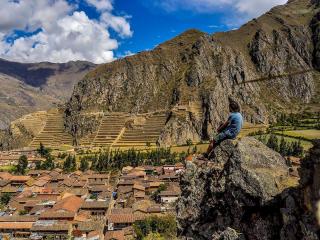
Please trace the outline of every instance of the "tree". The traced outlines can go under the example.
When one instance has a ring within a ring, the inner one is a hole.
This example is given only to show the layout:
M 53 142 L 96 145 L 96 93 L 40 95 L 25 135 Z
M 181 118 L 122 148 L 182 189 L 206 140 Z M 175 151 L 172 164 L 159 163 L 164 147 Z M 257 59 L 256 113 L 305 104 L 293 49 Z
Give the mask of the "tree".
M 268 147 L 278 152 L 279 152 L 278 145 L 278 138 L 273 134 L 271 134 L 268 140 L 267 145 Z
M 75 156 L 71 156 L 70 153 L 64 162 L 63 165 L 63 170 L 66 172 L 72 172 L 76 170 L 76 158 Z
M 37 161 L 35 164 L 35 168 L 36 170 L 40 170 L 41 168 L 41 161 Z
M 89 163 L 87 158 L 81 158 L 80 165 L 79 169 L 84 172 L 85 171 L 89 169 Z
M 51 170 L 55 168 L 54 159 L 54 157 L 49 154 L 46 158 L 46 159 L 41 166 L 42 169 L 47 170 Z
M 75 154 L 72 158 L 72 162 L 71 169 L 72 173 L 74 171 L 76 171 L 77 167 L 76 158 Z
M 63 169 L 65 172 L 69 172 L 71 171 L 72 159 L 71 155 L 69 154 L 67 158 L 65 160 L 63 164 Z
M 282 137 L 280 142 L 279 149 L 279 153 L 283 156 L 287 156 L 288 154 L 288 145 L 284 138 L 285 137 Z
M 292 143 L 292 155 L 298 157 L 302 157 L 303 155 L 303 147 L 301 143 L 301 140 L 297 141 Z
M 40 141 L 40 145 L 38 149 L 37 148 L 37 152 L 41 155 L 40 156 L 44 158 L 48 156 L 50 153 L 50 149 L 45 147 Z
M 0 197 L 0 203 L 3 205 L 7 205 L 9 202 L 11 198 L 11 194 L 9 193 L 2 193 Z
M 16 171 L 14 171 L 18 174 L 24 175 L 25 173 L 26 167 L 27 169 L 28 163 L 27 156 L 24 155 L 20 156 L 20 157 L 18 161 L 18 163 L 16 167 Z

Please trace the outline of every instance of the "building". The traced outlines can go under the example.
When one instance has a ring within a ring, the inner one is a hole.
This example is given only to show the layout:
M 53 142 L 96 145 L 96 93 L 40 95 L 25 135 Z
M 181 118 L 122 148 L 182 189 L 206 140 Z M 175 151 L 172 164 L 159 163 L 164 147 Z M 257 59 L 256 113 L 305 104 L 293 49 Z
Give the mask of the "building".
M 161 201 L 161 203 L 172 203 L 177 201 L 179 197 L 180 193 L 176 191 L 163 191 L 159 194 Z
M 113 213 L 108 216 L 107 217 L 108 227 L 108 231 L 119 230 L 121 230 L 127 227 L 132 226 L 135 221 L 135 216 L 131 213 L 123 213 L 117 214 Z
M 33 224 L 31 228 L 31 232 L 30 239 L 38 240 L 40 238 L 47 238 L 48 236 L 52 236 L 56 237 L 53 239 L 62 240 L 67 240 L 71 234 L 72 229 L 72 225 L 71 223 L 66 221 L 48 220 L 39 220 Z
M 90 215 L 94 217 L 99 219 L 104 218 L 107 212 L 109 204 L 109 201 L 84 201 L 82 205 L 80 209 L 80 210 L 89 212 Z

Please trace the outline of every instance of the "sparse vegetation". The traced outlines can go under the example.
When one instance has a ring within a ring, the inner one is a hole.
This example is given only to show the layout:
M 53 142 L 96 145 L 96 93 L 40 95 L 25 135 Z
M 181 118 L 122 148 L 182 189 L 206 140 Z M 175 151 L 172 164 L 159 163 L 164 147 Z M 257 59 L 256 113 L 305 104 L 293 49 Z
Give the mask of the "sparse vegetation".
M 137 237 L 138 240 L 150 239 L 154 239 L 149 237 L 154 236 L 158 237 L 155 239 L 175 239 L 177 235 L 177 224 L 174 216 L 172 215 L 167 215 L 162 217 L 154 216 L 149 217 L 142 221 L 139 221 L 134 224 L 134 227 Z

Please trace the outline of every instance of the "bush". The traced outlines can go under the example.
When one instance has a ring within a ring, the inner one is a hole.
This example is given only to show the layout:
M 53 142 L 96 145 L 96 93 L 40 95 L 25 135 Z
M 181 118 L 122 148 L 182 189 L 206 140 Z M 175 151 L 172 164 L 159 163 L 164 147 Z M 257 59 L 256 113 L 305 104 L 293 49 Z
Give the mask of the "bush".
M 176 238 L 177 234 L 177 226 L 175 218 L 173 215 L 167 215 L 162 217 L 156 216 L 151 216 L 145 219 L 146 220 L 139 221 L 134 224 L 134 227 L 137 237 L 138 240 L 142 240 L 155 234 L 158 238 L 155 239 L 159 239 L 159 237 L 163 237 L 165 239 L 172 239 Z M 151 238 L 147 238 L 148 239 L 153 239 Z
M 11 194 L 9 193 L 2 193 L 0 197 L 0 203 L 3 205 L 7 205 L 9 202 L 11 198 Z
M 193 143 L 191 139 L 187 139 L 186 144 L 187 146 L 191 146 Z
M 19 211 L 19 215 L 25 215 L 29 212 L 28 211 L 24 209 Z
M 152 233 L 148 234 L 145 238 L 142 239 L 145 240 L 165 240 L 164 236 L 163 238 L 159 233 Z
M 160 201 L 159 196 L 160 192 L 165 191 L 167 189 L 167 185 L 163 184 L 162 183 L 154 193 L 153 191 L 151 198 L 157 202 L 158 202 Z

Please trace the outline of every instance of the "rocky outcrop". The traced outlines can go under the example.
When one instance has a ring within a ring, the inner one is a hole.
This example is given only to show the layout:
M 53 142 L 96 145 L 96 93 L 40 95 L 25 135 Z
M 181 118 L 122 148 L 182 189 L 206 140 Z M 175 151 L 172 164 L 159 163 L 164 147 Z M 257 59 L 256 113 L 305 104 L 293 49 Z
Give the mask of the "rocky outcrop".
M 196 160 L 186 163 L 186 170 L 181 179 L 181 189 L 182 194 L 177 205 L 177 212 L 178 226 L 183 237 L 200 240 L 209 239 L 219 240 L 226 239 L 238 240 L 268 239 L 294 240 L 303 239 L 318 239 L 318 230 L 312 208 L 306 209 L 305 191 L 318 194 L 315 190 L 319 183 L 313 179 L 318 179 L 318 165 L 314 165 L 319 159 L 319 149 L 314 148 L 302 167 L 303 176 L 307 177 L 299 186 L 297 177 L 290 176 L 289 169 L 284 158 L 253 138 L 244 138 L 239 141 L 225 141 L 215 151 L 215 157 L 211 162 L 203 163 Z M 317 170 L 311 170 L 310 165 L 317 166 Z M 313 200 L 311 206 L 315 207 L 317 202 Z M 319 200 L 319 195 L 314 198 Z
M 0 131 L 0 151 L 4 151 L 21 148 L 29 145 L 32 140 L 34 136 L 23 124 L 15 124 L 14 129 L 10 128 L 12 127 Z
M 320 185 L 320 140 L 316 140 L 314 143 L 314 147 L 310 149 L 308 156 L 303 160 L 299 173 L 301 177 L 300 183 L 301 191 L 300 195 L 304 205 L 307 209 L 309 213 L 313 213 L 317 219 L 318 224 L 320 227 L 320 191 L 319 193 Z
M 289 108 L 293 110 L 305 107 L 315 93 L 314 76 L 309 72 L 291 75 L 290 73 L 309 69 L 316 65 L 314 49 L 318 41 L 311 20 L 319 10 L 318 6 L 309 0 L 294 0 L 283 6 L 277 7 L 259 18 L 251 21 L 235 31 L 211 35 L 195 30 L 188 31 L 173 39 L 158 46 L 154 50 L 140 53 L 99 67 L 84 78 L 75 88 L 72 96 L 67 105 L 66 118 L 67 129 L 77 138 L 82 137 L 81 133 L 74 129 L 80 129 L 81 116 L 87 116 L 88 113 L 112 111 L 128 112 L 132 114 L 150 112 L 161 110 L 171 112 L 176 106 L 185 106 L 196 101 L 201 103 L 200 118 L 189 111 L 183 119 L 172 114 L 159 139 L 159 143 L 168 144 L 185 142 L 189 138 L 194 141 L 207 138 L 212 128 L 216 128 L 218 124 L 228 116 L 228 100 L 231 96 L 241 104 L 243 113 L 247 121 L 255 123 L 264 123 L 274 120 L 275 113 L 284 112 Z M 180 130 L 176 135 L 176 128 Z

